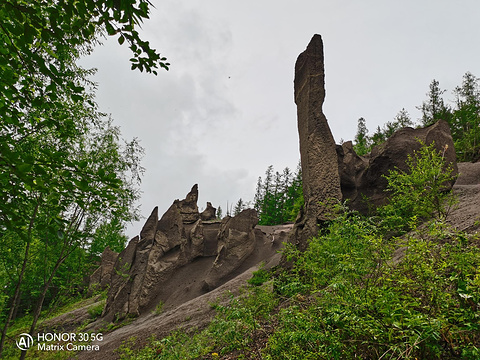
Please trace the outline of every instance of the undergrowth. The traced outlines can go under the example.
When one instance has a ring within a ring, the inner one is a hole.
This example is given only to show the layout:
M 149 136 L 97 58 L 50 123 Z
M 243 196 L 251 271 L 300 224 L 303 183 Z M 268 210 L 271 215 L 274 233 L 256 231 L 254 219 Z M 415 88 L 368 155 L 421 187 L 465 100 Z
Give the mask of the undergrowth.
M 217 305 L 217 316 L 205 330 L 192 332 L 176 331 L 164 339 L 152 341 L 148 347 L 138 352 L 129 352 L 123 359 L 206 359 L 225 358 L 248 359 L 480 359 L 480 236 L 457 233 L 441 222 L 435 220 L 401 238 L 384 239 L 375 230 L 375 225 L 358 216 L 343 212 L 329 227 L 325 234 L 312 240 L 307 251 L 301 254 L 292 246 L 286 246 L 285 257 L 297 259 L 292 271 L 284 271 L 261 286 L 250 286 L 240 298 L 232 297 L 227 306 Z M 391 261 L 393 249 L 405 246 L 405 256 L 398 262 Z
M 255 274 L 242 297 L 232 297 L 227 306 L 216 305 L 217 316 L 204 330 L 176 331 L 162 339 L 152 339 L 149 346 L 139 351 L 132 351 L 127 342 L 119 352 L 124 359 L 362 359 L 480 359 L 480 235 L 457 232 L 445 223 L 452 200 L 444 188 L 444 183 L 452 179 L 451 170 L 443 162 L 444 153 L 437 153 L 433 146 L 424 147 L 408 159 L 409 172 L 394 171 L 387 177 L 392 195 L 390 203 L 373 217 L 367 218 L 351 212 L 341 205 L 335 206 L 336 217 L 319 235 L 311 240 L 306 251 L 301 253 L 293 244 L 285 246 L 283 257 L 293 262 L 293 267 L 270 273 L 263 269 Z
M 39 332 L 43 331 L 43 323 L 58 316 L 83 307 L 89 304 L 93 304 L 88 309 L 89 318 L 74 331 L 69 332 L 83 331 L 85 326 L 99 317 L 103 310 L 106 300 L 106 291 L 98 292 L 87 298 L 76 297 L 56 308 L 43 310 L 40 319 L 40 323 L 38 327 Z M 9 359 L 16 359 L 20 357 L 20 352 L 15 343 L 16 340 L 21 333 L 28 333 L 32 318 L 30 314 L 16 319 L 10 327 L 7 336 L 7 341 L 4 350 L 2 354 L 2 358 Z M 72 354 L 67 351 L 38 351 L 34 348 L 31 348 L 26 355 L 26 359 L 69 359 Z M 54 329 L 60 331 L 62 329 Z

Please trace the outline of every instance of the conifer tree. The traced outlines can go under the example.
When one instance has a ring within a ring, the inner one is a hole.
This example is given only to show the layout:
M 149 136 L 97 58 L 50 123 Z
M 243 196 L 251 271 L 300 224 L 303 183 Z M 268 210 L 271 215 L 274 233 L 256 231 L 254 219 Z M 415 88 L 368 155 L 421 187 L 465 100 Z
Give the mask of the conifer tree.
M 445 105 L 442 95 L 445 93 L 445 90 L 441 89 L 438 81 L 434 79 L 431 83 L 429 87 L 429 91 L 427 94 L 428 98 L 420 107 L 416 107 L 422 112 L 422 117 L 421 121 L 423 126 L 428 126 L 433 124 L 439 120 L 442 119 L 449 122 L 450 112 L 449 107 Z
M 242 199 L 241 197 L 237 202 L 234 208 L 233 212 L 233 216 L 235 216 L 241 213 L 246 207 L 246 205 Z
M 371 140 L 368 135 L 368 130 L 366 126 L 366 122 L 364 118 L 362 117 L 358 119 L 357 130 L 354 141 L 354 149 L 357 154 L 362 155 L 363 155 L 369 152 L 371 145 Z
M 455 103 L 456 107 L 453 113 L 450 125 L 459 161 L 477 161 L 480 157 L 480 90 L 479 79 L 468 71 L 463 77 L 462 85 L 455 88 L 453 93 L 456 97 Z

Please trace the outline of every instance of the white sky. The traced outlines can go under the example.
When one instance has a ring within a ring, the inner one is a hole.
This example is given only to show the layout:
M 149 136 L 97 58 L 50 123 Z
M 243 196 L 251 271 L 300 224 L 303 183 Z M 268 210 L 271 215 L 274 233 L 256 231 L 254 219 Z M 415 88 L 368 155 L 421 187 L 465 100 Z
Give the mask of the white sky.
M 269 165 L 280 171 L 287 166 L 294 170 L 299 159 L 296 108 L 293 99 L 294 62 L 316 32 L 322 36 L 324 43 L 327 96 L 324 105 L 324 111 L 336 141 L 351 139 L 355 136 L 358 117 L 365 117 L 370 132 L 391 119 L 404 107 L 415 120 L 421 116 L 416 108 L 425 100 L 430 82 L 435 78 L 445 90 L 445 101 L 453 100 L 452 89 L 461 84 L 463 74 L 468 71 L 480 77 L 480 0 L 369 0 L 303 1 L 283 0 L 243 1 L 207 0 L 200 1 L 166 0 L 156 1 L 149 20 L 143 26 L 142 36 L 171 63 L 170 71 L 159 70 L 159 76 L 130 71 L 129 49 L 112 38 L 82 62 L 85 66 L 99 68 L 95 79 L 99 85 L 97 100 L 100 110 L 111 114 L 126 140 L 137 136 L 146 152 L 143 164 L 146 170 L 142 185 L 141 211 L 146 218 L 157 204 L 162 215 L 176 198 L 183 199 L 193 184 L 199 183 L 199 207 L 203 209 L 208 201 L 226 211 L 226 202 L 235 203 L 240 197 L 246 202 L 253 199 L 257 177 L 262 176 Z M 129 227 L 127 234 L 131 238 L 139 233 L 144 221 Z

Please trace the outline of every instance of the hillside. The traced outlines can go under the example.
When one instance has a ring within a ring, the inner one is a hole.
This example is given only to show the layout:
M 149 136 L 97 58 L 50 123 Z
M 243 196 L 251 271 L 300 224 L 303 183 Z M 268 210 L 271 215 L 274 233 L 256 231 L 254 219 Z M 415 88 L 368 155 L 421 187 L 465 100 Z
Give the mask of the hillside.
M 179 301 L 178 306 L 173 302 L 166 305 L 159 315 L 152 312 L 143 315 L 120 328 L 104 333 L 103 340 L 98 343 L 101 350 L 97 352 L 88 351 L 82 352 L 72 358 L 85 359 L 117 359 L 121 357 L 117 349 L 128 344 L 129 351 L 140 349 L 150 343 L 152 335 L 158 340 L 164 337 L 177 328 L 189 331 L 206 327 L 216 314 L 219 306 L 229 304 L 232 297 L 241 293 L 241 289 L 247 285 L 246 281 L 251 278 L 253 273 L 259 269 L 258 264 L 250 267 L 247 266 L 240 271 L 230 280 L 215 290 L 196 297 L 186 302 Z M 472 234 L 477 232 L 480 227 L 479 217 L 480 201 L 480 162 L 475 163 L 458 163 L 460 176 L 457 180 L 453 190 L 458 202 L 447 218 L 448 223 L 458 230 Z M 75 315 L 77 326 L 81 319 L 88 318 L 88 306 L 49 321 L 48 327 L 59 329 L 68 324 L 65 320 L 70 315 Z M 270 227 L 260 226 L 256 227 L 266 235 L 265 239 L 270 239 L 273 234 L 288 230 L 288 226 Z M 278 263 L 280 255 L 275 252 L 269 252 L 263 259 L 267 268 Z M 86 331 L 100 331 L 105 329 L 105 324 L 99 321 L 87 326 Z M 188 274 L 179 274 L 185 279 L 191 280 L 191 276 L 196 272 L 200 275 L 202 265 L 198 263 L 198 267 Z M 403 256 L 403 251 L 395 253 L 397 262 Z M 64 328 L 72 330 L 71 325 Z M 224 359 L 236 358 L 225 356 Z M 80 316 L 82 312 L 84 316 Z

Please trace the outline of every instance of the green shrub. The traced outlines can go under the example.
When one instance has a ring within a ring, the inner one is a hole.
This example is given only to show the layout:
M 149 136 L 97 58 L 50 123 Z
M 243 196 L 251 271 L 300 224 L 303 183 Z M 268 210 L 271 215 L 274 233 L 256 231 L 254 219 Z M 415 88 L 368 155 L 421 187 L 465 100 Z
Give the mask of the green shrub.
M 397 264 L 390 262 L 392 244 L 380 240 L 365 220 L 359 217 L 343 215 L 333 222 L 326 233 L 313 240 L 304 255 L 289 249 L 297 260 L 290 275 L 285 275 L 278 287 L 281 295 L 296 299 L 309 299 L 284 308 L 279 312 L 277 329 L 270 337 L 264 353 L 266 359 L 288 358 L 293 359 L 375 359 L 380 358 L 397 359 L 448 359 L 453 358 L 476 359 L 480 353 L 477 345 L 480 340 L 480 316 L 478 312 L 480 295 L 480 253 L 478 238 L 455 232 L 442 223 L 434 221 L 423 230 L 410 234 L 402 245 L 408 246 L 404 258 Z M 292 283 L 296 284 L 296 290 L 309 297 L 301 297 L 293 291 Z
M 422 220 L 427 220 L 433 217 L 439 219 L 445 219 L 454 204 L 455 200 L 450 192 L 446 190 L 446 184 L 455 179 L 452 165 L 445 162 L 445 151 L 455 151 L 446 145 L 442 152 L 438 152 L 433 142 L 428 146 L 419 141 L 422 145 L 419 151 L 415 151 L 413 155 L 409 155 L 406 162 L 408 170 L 404 171 L 397 169 L 390 171 L 386 178 L 388 182 L 387 190 L 390 194 L 388 204 L 379 209 L 380 216 L 385 227 L 390 230 L 407 231 L 413 228 Z
M 95 319 L 101 316 L 102 313 L 105 305 L 105 300 L 102 300 L 97 304 L 89 308 L 88 311 L 89 314 L 92 319 Z
M 251 285 L 258 286 L 262 285 L 266 282 L 271 278 L 271 276 L 270 272 L 266 270 L 261 267 L 260 269 L 254 272 L 253 273 L 253 277 L 246 281 Z
M 154 311 L 152 312 L 156 315 L 160 315 L 163 311 L 163 309 L 164 303 L 162 301 L 159 301 L 159 302 L 156 306 Z

